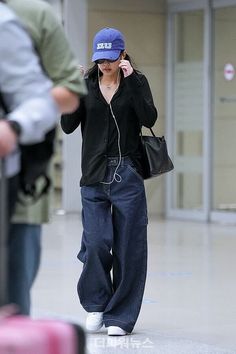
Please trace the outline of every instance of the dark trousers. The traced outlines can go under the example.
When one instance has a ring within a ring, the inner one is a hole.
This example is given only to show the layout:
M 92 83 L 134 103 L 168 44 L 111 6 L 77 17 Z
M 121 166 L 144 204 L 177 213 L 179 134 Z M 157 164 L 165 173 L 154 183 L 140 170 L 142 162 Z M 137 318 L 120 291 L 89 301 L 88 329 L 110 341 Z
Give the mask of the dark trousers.
M 15 206 L 17 198 L 17 194 L 19 187 L 19 179 L 18 175 L 15 176 L 7 179 L 7 208 L 8 215 L 7 213 L 8 221 L 8 225 L 15 209 Z
M 10 219 L 14 211 L 18 188 L 18 175 L 7 179 L 3 178 L 0 181 L 1 184 L 0 189 L 0 281 L 1 285 L 0 294 L 0 306 L 9 302 L 8 291 L 9 286 L 8 277 L 8 270 L 9 248 L 8 240 L 9 238 L 9 229 Z
M 83 234 L 81 248 L 78 257 L 84 264 L 82 273 L 78 283 L 78 294 L 82 305 L 87 312 L 104 312 L 104 320 L 105 326 L 118 326 L 130 333 L 136 323 L 140 310 L 145 286 L 147 263 L 147 211 L 145 191 L 142 177 L 140 176 L 129 158 L 122 158 L 122 162 L 117 172 L 121 178 L 120 182 L 114 181 L 110 184 L 104 184 L 100 183 L 92 186 L 83 186 L 81 190 L 83 210 L 82 214 L 83 226 Z M 119 158 L 109 158 L 105 182 L 111 181 Z
M 19 313 L 26 315 L 30 315 L 30 291 L 38 270 L 39 269 L 41 249 L 41 225 L 19 224 L 10 224 L 10 220 L 14 212 L 18 189 L 18 176 L 14 176 L 14 177 L 7 179 L 6 191 L 5 195 L 6 199 L 7 212 L 5 213 L 7 218 L 6 223 L 6 229 L 7 233 L 5 242 L 4 243 L 1 256 L 1 278 L 5 279 L 1 283 L 4 288 L 4 296 L 0 296 L 2 301 L 18 305 Z

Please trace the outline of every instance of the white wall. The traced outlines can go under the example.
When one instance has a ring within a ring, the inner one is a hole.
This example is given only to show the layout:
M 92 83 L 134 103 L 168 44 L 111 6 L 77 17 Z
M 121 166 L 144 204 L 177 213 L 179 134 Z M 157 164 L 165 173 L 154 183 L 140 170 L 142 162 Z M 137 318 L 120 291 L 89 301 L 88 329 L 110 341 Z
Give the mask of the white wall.
M 62 207 L 65 211 L 70 212 L 81 211 L 81 204 L 79 183 L 81 176 L 81 171 L 80 167 L 81 161 L 81 136 L 79 128 L 76 132 L 71 135 L 67 136 L 63 133 L 63 155 L 62 159 L 63 167 L 63 182 Z M 87 12 L 87 0 L 64 0 L 64 23 L 66 32 L 72 48 L 81 64 L 85 65 L 87 61 Z

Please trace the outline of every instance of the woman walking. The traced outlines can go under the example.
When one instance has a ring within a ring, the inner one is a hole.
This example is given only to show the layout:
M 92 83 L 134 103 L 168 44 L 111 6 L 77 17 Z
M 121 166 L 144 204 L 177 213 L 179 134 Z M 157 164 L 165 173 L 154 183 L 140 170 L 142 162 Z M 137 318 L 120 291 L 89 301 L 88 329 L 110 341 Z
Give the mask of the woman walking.
M 84 264 L 82 273 L 78 283 L 78 294 L 82 305 L 88 313 L 86 325 L 88 331 L 98 331 L 104 324 L 108 329 L 108 335 L 124 335 L 132 332 L 140 311 L 146 278 L 147 258 L 147 212 L 146 199 L 142 172 L 140 142 L 140 130 L 142 126 L 152 127 L 157 119 L 157 111 L 154 105 L 148 82 L 145 76 L 133 68 L 132 63 L 125 49 L 125 41 L 121 32 L 113 28 L 104 28 L 95 35 L 93 43 L 93 52 L 92 61 L 94 65 L 85 75 L 89 95 L 82 99 L 79 109 L 72 115 L 62 117 L 61 124 L 63 131 L 68 134 L 72 133 L 80 124 L 83 138 L 82 149 L 82 177 L 80 182 L 81 186 L 83 234 L 81 248 L 78 257 Z

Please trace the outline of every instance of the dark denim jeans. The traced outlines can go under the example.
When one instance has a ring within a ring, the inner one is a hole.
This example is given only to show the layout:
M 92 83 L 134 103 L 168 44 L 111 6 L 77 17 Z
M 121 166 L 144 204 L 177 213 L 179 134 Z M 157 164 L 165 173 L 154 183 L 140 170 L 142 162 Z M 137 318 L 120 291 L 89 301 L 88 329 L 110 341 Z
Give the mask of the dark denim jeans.
M 82 214 L 83 226 L 83 234 L 81 248 L 78 257 L 84 264 L 82 273 L 78 283 L 78 292 L 81 304 L 87 312 L 104 312 L 104 326 L 118 326 L 130 333 L 136 323 L 140 310 L 145 286 L 147 263 L 147 213 L 146 198 L 143 180 L 136 170 L 133 164 L 129 158 L 122 158 L 122 162 L 117 172 L 121 178 L 120 182 L 115 181 L 110 184 L 98 184 L 90 186 L 83 186 L 81 190 L 83 210 Z M 111 181 L 119 158 L 109 158 L 106 176 L 104 181 Z
M 11 224 L 9 238 L 9 271 L 8 275 L 9 291 L 9 301 L 18 305 L 20 314 L 29 315 L 31 302 L 30 293 L 31 288 L 38 271 L 40 263 L 41 249 L 41 234 L 42 226 L 34 224 Z

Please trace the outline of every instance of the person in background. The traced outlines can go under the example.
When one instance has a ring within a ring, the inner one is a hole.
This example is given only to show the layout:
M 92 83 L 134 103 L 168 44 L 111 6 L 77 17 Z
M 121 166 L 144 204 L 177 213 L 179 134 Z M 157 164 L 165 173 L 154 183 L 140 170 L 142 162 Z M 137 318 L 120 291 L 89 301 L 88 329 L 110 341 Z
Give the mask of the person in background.
M 1 35 L 0 48 L 0 91 L 1 97 L 0 106 L 1 110 L 0 117 L 0 157 L 6 159 L 6 168 L 5 172 L 9 183 L 9 191 L 12 197 L 9 206 L 12 212 L 16 195 L 12 191 L 17 189 L 17 178 L 20 168 L 20 159 L 18 146 L 18 142 L 22 144 L 30 144 L 40 142 L 44 139 L 45 134 L 56 125 L 59 115 L 59 110 L 57 105 L 51 94 L 52 82 L 44 75 L 30 38 L 12 11 L 2 2 L 0 2 L 1 17 L 0 18 L 0 31 Z M 5 113 L 4 106 L 8 107 L 9 114 Z
M 0 1 L 0 31 L 1 35 L 0 48 L 0 162 L 0 181 L 1 185 L 0 194 L 0 213 L 1 217 L 0 232 L 0 244 L 1 304 L 7 301 L 7 293 L 6 270 L 7 266 L 6 262 L 8 250 L 7 241 L 10 218 L 14 210 L 18 187 L 18 177 L 20 169 L 20 155 L 18 143 L 24 145 L 41 142 L 44 138 L 46 133 L 56 125 L 59 115 L 59 111 L 58 106 L 51 95 L 51 91 L 52 85 L 50 80 L 44 75 L 30 38 L 13 12 L 9 9 L 7 5 Z M 6 186 L 4 182 L 6 178 Z
M 80 97 L 86 94 L 86 87 L 78 69 L 78 63 L 71 49 L 62 27 L 58 19 L 54 15 L 52 7 L 44 1 L 36 0 L 7 0 L 7 3 L 20 19 L 30 35 L 40 59 L 42 67 L 53 82 L 54 86 L 52 90 L 52 94 L 59 106 L 61 113 L 73 112 L 78 106 Z M 27 205 L 17 202 L 16 209 L 12 221 L 10 232 L 10 249 L 11 255 L 9 269 L 9 290 L 10 302 L 17 304 L 22 314 L 29 315 L 31 306 L 30 291 L 39 269 L 41 252 L 41 244 L 42 224 L 49 221 L 50 205 L 50 192 L 40 198 L 40 200 L 33 204 Z M 25 197 L 21 194 L 21 201 Z
M 92 61 L 94 65 L 85 75 L 89 94 L 82 100 L 79 108 L 74 114 L 61 116 L 61 125 L 64 132 L 70 135 L 81 123 L 81 128 L 83 140 L 82 147 L 82 174 L 81 183 L 83 233 L 81 247 L 78 257 L 84 265 L 78 284 L 78 294 L 82 305 L 88 313 L 86 324 L 87 330 L 93 332 L 99 330 L 104 324 L 108 329 L 108 335 L 125 335 L 132 332 L 140 311 L 145 284 L 147 263 L 147 212 L 146 199 L 142 172 L 140 142 L 140 130 L 142 126 L 152 127 L 157 120 L 157 113 L 146 77 L 138 71 L 134 69 L 130 58 L 126 51 L 124 36 L 119 30 L 112 28 L 103 28 L 94 36 Z

